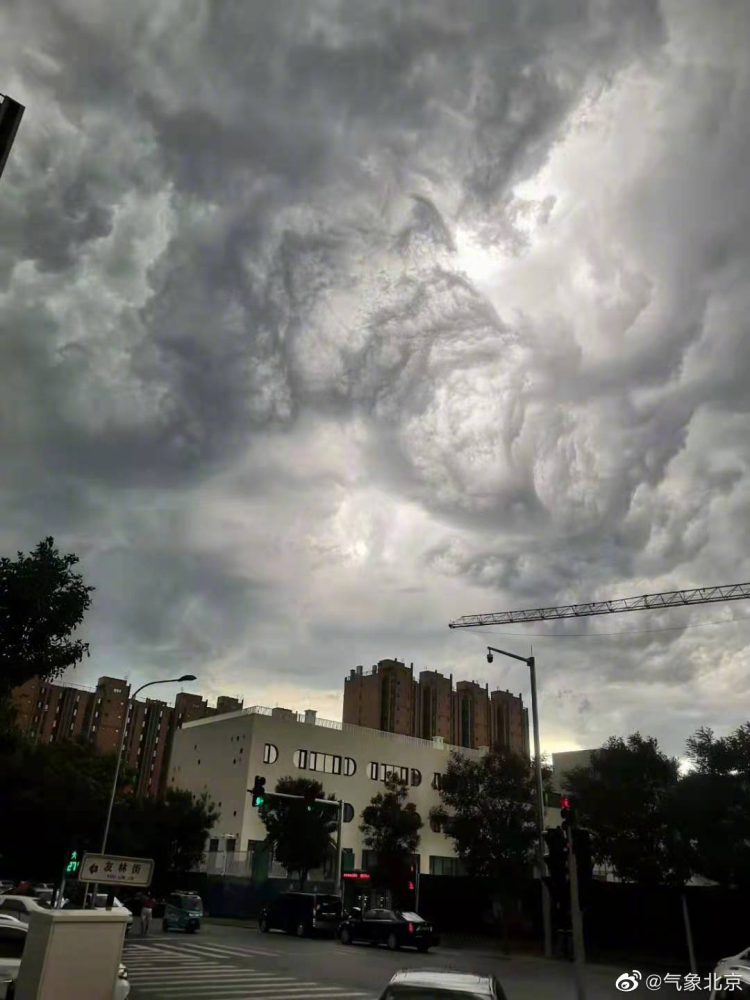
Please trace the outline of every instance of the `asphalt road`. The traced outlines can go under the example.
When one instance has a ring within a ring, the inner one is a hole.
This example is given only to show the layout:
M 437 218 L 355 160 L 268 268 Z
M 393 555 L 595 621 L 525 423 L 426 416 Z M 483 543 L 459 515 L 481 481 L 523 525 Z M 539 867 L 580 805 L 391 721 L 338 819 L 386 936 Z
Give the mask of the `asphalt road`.
M 138 919 L 125 945 L 124 959 L 132 986 L 131 1000 L 317 1000 L 376 1000 L 395 971 L 405 968 L 441 968 L 497 975 L 509 1000 L 576 1000 L 575 983 L 571 964 L 534 958 L 503 958 L 490 952 L 438 947 L 425 956 L 409 950 L 390 952 L 385 948 L 362 945 L 345 946 L 331 939 L 299 939 L 276 932 L 263 935 L 257 929 L 205 924 L 199 933 L 190 935 L 174 931 L 162 934 L 160 924 L 146 937 L 140 937 Z M 614 1000 L 623 996 L 613 985 L 620 970 L 600 966 L 587 969 L 587 1000 Z

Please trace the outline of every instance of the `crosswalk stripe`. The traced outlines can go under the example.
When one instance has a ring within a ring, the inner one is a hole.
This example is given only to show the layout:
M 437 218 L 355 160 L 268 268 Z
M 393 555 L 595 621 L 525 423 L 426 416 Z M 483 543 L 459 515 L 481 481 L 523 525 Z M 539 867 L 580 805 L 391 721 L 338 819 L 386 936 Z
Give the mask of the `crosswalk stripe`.
M 229 946 L 200 943 L 182 946 L 178 945 L 171 946 L 183 949 L 189 953 L 195 952 L 202 953 L 212 953 L 244 957 L 249 955 L 252 956 L 275 956 L 280 953 L 274 951 L 248 948 L 237 948 Z
M 186 965 L 205 964 L 206 958 L 202 957 L 190 956 L 160 955 L 156 954 L 152 956 L 134 956 L 124 955 L 124 960 L 131 964 L 137 964 L 141 965 L 145 964 L 162 963 L 168 962 L 172 964 L 178 963 L 182 965 Z M 218 960 L 211 958 L 208 963 Z
M 296 978 L 254 968 L 229 964 L 235 959 L 270 953 L 228 946 L 189 942 L 169 943 L 156 941 L 132 946 L 126 952 L 123 959 L 128 967 L 130 982 L 141 998 L 157 995 L 164 1000 L 245 1000 L 351 1000 L 375 1000 L 371 993 L 360 990 Z
M 342 994 L 333 987 L 315 984 L 301 984 L 296 986 L 282 985 L 275 987 L 268 984 L 258 984 L 258 986 L 242 986 L 223 987 L 211 990 L 210 997 L 221 996 L 227 1000 L 226 993 L 236 994 L 240 993 L 256 1000 L 261 993 L 265 996 L 275 996 L 277 1000 L 284 1000 L 288 997 L 315 996 L 321 996 L 341 998 Z M 167 994 L 178 993 L 182 996 L 205 992 L 205 986 L 198 986 L 193 988 L 177 987 L 166 989 L 161 987 L 160 994 Z M 348 996 L 365 996 L 365 993 L 349 993 Z
M 222 970 L 209 973 L 163 973 L 153 974 L 146 972 L 140 972 L 136 974 L 129 974 L 129 979 L 136 983 L 151 981 L 164 983 L 193 982 L 204 979 L 217 982 L 226 979 L 244 978 L 251 982 L 259 978 L 278 978 L 270 976 L 262 977 L 240 970 Z
M 151 977 L 149 973 L 143 972 L 128 977 L 133 981 L 143 981 L 152 978 L 164 981 L 168 979 L 177 982 L 191 982 L 200 979 L 207 979 L 213 981 L 241 978 L 254 982 L 263 980 L 284 981 L 295 982 L 295 976 L 278 976 L 271 974 L 262 974 L 248 970 L 235 969 L 235 970 L 226 969 L 207 973 L 175 973 L 169 974 L 160 972 L 157 976 Z

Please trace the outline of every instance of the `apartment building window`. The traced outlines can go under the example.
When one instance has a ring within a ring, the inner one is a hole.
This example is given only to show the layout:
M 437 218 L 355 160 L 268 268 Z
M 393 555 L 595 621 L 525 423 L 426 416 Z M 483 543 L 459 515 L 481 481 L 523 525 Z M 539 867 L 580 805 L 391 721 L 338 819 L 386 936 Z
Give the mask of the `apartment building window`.
M 438 875 L 443 876 L 458 877 L 465 874 L 465 870 L 460 859 L 454 857 L 430 856 L 430 875 Z
M 266 764 L 272 764 L 276 762 L 278 758 L 278 748 L 273 744 L 267 742 L 264 746 L 263 761 Z
M 211 838 L 209 841 L 208 853 L 214 853 L 218 852 L 219 848 L 219 838 Z
M 343 762 L 343 772 L 344 776 L 353 776 L 356 772 L 357 767 L 356 763 L 354 759 L 349 757 L 344 757 Z
M 431 831 L 435 833 L 443 833 L 443 826 L 442 822 L 438 818 L 431 816 L 429 823 Z
M 226 853 L 234 853 L 236 845 L 236 838 L 232 837 L 226 839 Z
M 439 791 L 441 788 L 442 774 L 438 773 L 434 773 L 431 785 L 432 789 Z
M 342 816 L 343 823 L 350 823 L 354 818 L 355 813 L 352 805 L 348 803 L 344 803 L 343 810 L 343 818 Z
M 415 768 L 411 768 L 411 786 L 416 787 L 420 786 L 422 781 L 422 776 L 420 771 Z

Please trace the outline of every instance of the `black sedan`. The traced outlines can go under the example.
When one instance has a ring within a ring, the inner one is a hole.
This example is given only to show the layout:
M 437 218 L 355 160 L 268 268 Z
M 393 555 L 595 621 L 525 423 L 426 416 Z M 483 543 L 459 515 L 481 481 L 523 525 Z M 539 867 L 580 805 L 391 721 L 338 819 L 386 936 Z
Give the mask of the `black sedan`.
M 386 943 L 391 951 L 404 946 L 416 948 L 419 952 L 426 952 L 431 947 L 439 944 L 439 940 L 432 926 L 414 912 L 380 909 L 373 909 L 361 914 L 356 911 L 340 924 L 339 935 L 341 943 L 347 945 L 360 941 L 378 945 Z

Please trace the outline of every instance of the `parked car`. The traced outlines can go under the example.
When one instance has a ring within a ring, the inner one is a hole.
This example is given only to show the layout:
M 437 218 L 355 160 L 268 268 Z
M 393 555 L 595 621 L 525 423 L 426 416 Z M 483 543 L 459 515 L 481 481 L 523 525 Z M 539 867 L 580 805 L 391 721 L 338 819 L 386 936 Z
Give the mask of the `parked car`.
M 126 934 L 130 933 L 133 923 L 133 915 L 116 896 L 113 899 L 113 908 L 121 910 L 127 913 L 128 919 L 126 927 Z M 98 893 L 95 902 L 95 909 L 102 909 L 106 908 L 107 900 L 107 893 Z
M 57 897 L 57 892 L 53 889 L 39 889 L 35 891 L 33 898 L 35 899 L 43 905 L 46 904 L 53 908 Z M 69 901 L 65 898 L 63 898 L 63 906 Z
M 738 954 L 720 959 L 714 971 L 713 986 L 710 1000 L 728 1000 L 730 994 L 737 1000 L 750 995 L 750 949 L 746 949 Z M 732 980 L 731 984 L 726 980 Z
M 387 944 L 390 950 L 396 950 L 402 946 L 414 947 L 421 952 L 426 952 L 431 947 L 439 944 L 439 939 L 432 926 L 415 912 L 381 909 L 372 909 L 361 915 L 356 909 L 352 915 L 342 922 L 339 929 L 339 938 L 342 944 L 348 945 L 358 941 L 365 941 L 376 944 Z
M 50 905 L 33 897 L 18 895 L 5 895 L 0 897 L 0 913 L 9 914 L 17 918 L 27 924 L 34 912 L 44 912 L 50 909 Z
M 6 982 L 10 980 L 13 984 L 17 978 L 28 931 L 28 926 L 23 924 L 11 925 L 3 921 L 0 925 L 0 982 Z M 127 1000 L 130 993 L 130 986 L 127 969 L 124 965 L 120 964 L 112 1000 Z M 9 998 L 13 996 L 14 986 L 5 995 Z
M 497 978 L 493 976 L 483 976 L 460 972 L 453 972 L 440 969 L 434 970 L 407 970 L 398 972 L 393 976 L 385 990 L 381 995 L 380 1000 L 414 1000 L 423 997 L 427 1000 L 438 1000 L 442 997 L 449 1000 L 506 1000 L 506 996 Z
M 342 906 L 340 897 L 332 894 L 289 892 L 282 895 L 261 910 L 259 921 L 259 929 L 265 933 L 276 928 L 303 938 L 317 932 L 334 936 L 341 920 Z
M 189 892 L 175 892 L 168 896 L 162 921 L 162 928 L 165 933 L 174 928 L 184 930 L 188 933 L 192 933 L 200 929 L 200 924 L 203 913 L 202 901 L 198 893 Z

